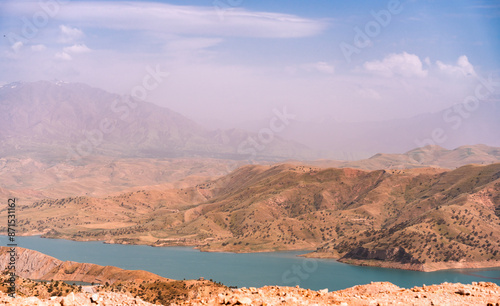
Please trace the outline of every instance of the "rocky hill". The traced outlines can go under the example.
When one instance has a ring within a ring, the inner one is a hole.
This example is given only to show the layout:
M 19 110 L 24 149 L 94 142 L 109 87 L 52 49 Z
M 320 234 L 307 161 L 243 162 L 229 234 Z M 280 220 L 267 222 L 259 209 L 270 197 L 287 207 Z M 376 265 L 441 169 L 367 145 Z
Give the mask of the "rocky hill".
M 154 281 L 156 280 L 167 281 L 169 280 L 149 272 L 137 270 L 138 271 L 130 271 L 111 266 L 102 266 L 94 264 L 84 263 L 80 263 L 69 261 L 62 261 L 55 258 L 36 251 L 17 247 L 16 250 L 17 254 L 16 265 L 16 275 L 25 278 L 43 280 L 52 280 L 81 281 L 91 283 L 114 283 L 118 281 L 135 281 L 139 282 L 146 281 Z M 0 247 L 0 271 L 4 271 L 8 266 L 9 260 L 9 247 Z
M 16 282 L 16 298 L 6 297 L 9 290 L 8 276 L 3 273 L 0 277 L 0 305 L 46 305 L 57 306 L 107 305 L 111 306 L 122 305 L 174 305 L 201 296 L 216 296 L 220 293 L 229 290 L 226 286 L 206 280 L 187 280 L 181 281 L 169 280 L 156 276 L 155 280 L 131 279 L 127 281 L 118 281 L 112 284 L 87 284 L 79 285 L 75 284 L 76 280 L 66 281 L 53 280 L 49 281 L 34 280 L 17 276 Z M 135 271 L 125 271 L 131 273 Z
M 500 287 L 492 283 L 474 283 L 470 285 L 444 283 L 440 285 L 425 286 L 405 289 L 386 282 L 355 286 L 344 290 L 330 292 L 326 289 L 315 291 L 299 288 L 268 286 L 260 288 L 246 288 L 236 289 L 216 296 L 200 297 L 182 302 L 177 305 L 291 305 L 295 306 L 310 305 L 370 306 L 375 305 L 413 305 L 417 306 L 438 305 L 497 305 L 500 301 Z
M 114 243 L 148 244 L 157 246 L 178 245 L 194 245 L 205 251 L 222 251 L 245 252 L 307 249 L 315 251 L 308 256 L 339 258 L 343 261 L 357 264 L 382 265 L 407 269 L 428 270 L 456 267 L 476 267 L 499 266 L 500 252 L 500 164 L 466 166 L 453 170 L 426 168 L 366 171 L 354 169 L 318 168 L 286 164 L 267 166 L 245 166 L 219 179 L 190 188 L 166 190 L 142 190 L 104 198 L 76 197 L 53 200 L 46 199 L 21 207 L 18 212 L 20 229 L 26 234 L 44 232 L 46 237 L 82 240 L 104 240 Z
M 121 287 L 120 292 L 116 292 L 117 287 L 100 288 L 98 293 L 73 292 L 45 297 L 36 297 L 32 295 L 22 295 L 15 298 L 9 297 L 0 289 L 0 303 L 15 306 L 72 306 L 101 305 L 105 306 L 128 305 L 141 305 L 145 306 L 154 305 L 190 305 L 194 306 L 203 305 L 284 305 L 291 306 L 314 305 L 366 306 L 377 305 L 413 305 L 417 306 L 438 305 L 490 305 L 495 306 L 500 304 L 500 287 L 493 283 L 480 282 L 467 285 L 445 283 L 436 285 L 408 288 L 401 288 L 390 283 L 384 282 L 357 286 L 339 291 L 330 292 L 326 289 L 316 291 L 294 287 L 288 287 L 268 286 L 260 288 L 252 288 L 230 289 L 223 287 L 214 288 L 208 285 L 187 289 L 187 295 L 178 295 L 180 291 L 170 288 L 156 291 L 162 298 L 146 296 L 145 300 L 156 300 L 149 303 L 138 296 L 134 296 L 136 292 Z M 52 290 L 61 286 L 57 282 L 43 285 L 47 289 Z M 161 288 L 162 283 L 142 283 L 143 288 L 150 286 Z M 24 281 L 21 290 L 34 285 Z M 43 291 L 42 286 L 38 284 L 37 289 Z

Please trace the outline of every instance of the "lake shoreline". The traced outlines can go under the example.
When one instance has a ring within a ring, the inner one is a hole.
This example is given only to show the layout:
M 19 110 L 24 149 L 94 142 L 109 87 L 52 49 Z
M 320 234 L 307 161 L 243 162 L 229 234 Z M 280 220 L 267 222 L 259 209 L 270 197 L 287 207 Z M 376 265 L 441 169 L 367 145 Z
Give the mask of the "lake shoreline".
M 34 250 L 64 261 L 88 263 L 104 266 L 113 266 L 128 270 L 141 270 L 177 280 L 205 278 L 215 280 L 227 285 L 242 287 L 260 287 L 268 285 L 294 286 L 299 285 L 304 288 L 315 290 L 326 288 L 337 290 L 378 281 L 388 281 L 405 288 L 427 284 L 437 284 L 450 281 L 464 283 L 483 281 L 492 281 L 500 285 L 500 270 L 496 268 L 491 269 L 453 270 L 424 273 L 418 271 L 390 268 L 381 268 L 343 263 L 332 259 L 317 259 L 304 257 L 306 251 L 283 251 L 242 253 L 224 252 L 202 252 L 189 246 L 155 247 L 140 245 L 105 244 L 101 241 L 78 241 L 63 239 L 42 239 L 39 235 L 29 237 L 19 237 L 18 246 Z
M 339 254 L 319 253 L 312 249 L 275 249 L 263 248 L 258 250 L 246 251 L 231 251 L 216 249 L 207 249 L 197 244 L 185 243 L 177 243 L 170 245 L 155 245 L 146 243 L 122 242 L 117 242 L 113 239 L 101 240 L 84 240 L 60 238 L 46 237 L 38 233 L 33 235 L 27 234 L 22 234 L 18 236 L 31 237 L 38 236 L 44 239 L 53 239 L 66 240 L 78 242 L 87 242 L 91 241 L 100 242 L 104 244 L 129 245 L 143 245 L 157 248 L 170 247 L 191 247 L 201 252 L 214 253 L 228 253 L 239 254 L 262 253 L 274 253 L 296 251 L 303 251 L 308 253 L 296 256 L 299 257 L 317 259 L 327 259 L 334 260 L 341 263 L 357 266 L 375 267 L 391 269 L 397 269 L 410 271 L 427 272 L 432 272 L 449 270 L 468 269 L 477 269 L 500 268 L 500 261 L 466 262 L 435 262 L 420 264 L 413 264 L 378 260 L 358 259 L 343 259 Z

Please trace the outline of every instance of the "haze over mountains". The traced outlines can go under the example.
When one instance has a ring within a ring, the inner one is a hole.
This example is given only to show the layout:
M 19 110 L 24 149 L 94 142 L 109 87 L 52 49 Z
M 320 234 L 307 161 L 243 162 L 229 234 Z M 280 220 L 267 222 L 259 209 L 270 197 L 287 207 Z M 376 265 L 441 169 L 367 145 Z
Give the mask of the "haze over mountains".
M 74 83 L 40 81 L 31 83 L 12 83 L 0 87 L 0 157 L 28 154 L 52 161 L 68 159 L 79 160 L 91 155 L 103 155 L 117 157 L 211 157 L 238 160 L 267 161 L 282 161 L 288 159 L 313 160 L 318 158 L 352 160 L 370 157 L 377 153 L 403 153 L 420 146 L 440 145 L 450 149 L 465 145 L 483 144 L 493 146 L 500 146 L 500 120 L 500 103 L 495 101 L 482 102 L 474 112 L 460 112 L 450 109 L 434 114 L 424 114 L 413 118 L 374 123 L 344 123 L 326 120 L 313 123 L 305 123 L 286 117 L 287 110 L 277 110 L 275 121 L 264 121 L 254 133 L 239 129 L 210 130 L 174 111 L 126 96 L 120 96 L 82 84 Z M 436 128 L 444 131 L 434 138 Z
M 402 154 L 393 154 L 379 153 L 374 155 L 367 159 L 351 161 L 322 160 L 303 162 L 304 165 L 312 165 L 322 167 L 327 167 L 344 168 L 349 167 L 369 170 L 386 169 L 405 169 L 431 166 L 436 167 L 452 169 L 469 164 L 487 164 L 500 162 L 500 148 L 496 147 L 490 147 L 485 145 L 463 146 L 450 150 L 434 145 L 431 145 L 414 149 Z
M 457 101 L 458 104 L 436 113 L 428 113 L 409 118 L 405 118 L 378 122 L 339 122 L 332 120 L 324 120 L 314 123 L 298 122 L 287 129 L 283 132 L 283 137 L 295 140 L 317 149 L 331 152 L 335 159 L 354 159 L 367 158 L 377 153 L 403 153 L 415 148 L 430 145 L 437 145 L 450 149 L 466 145 L 485 144 L 492 146 L 500 147 L 500 100 L 484 100 L 470 110 L 463 105 L 461 101 Z
M 189 119 L 171 110 L 127 96 L 116 95 L 83 84 L 58 82 L 39 81 L 32 83 L 11 83 L 0 88 L 0 132 L 1 156 L 13 156 L 26 153 L 45 158 L 59 160 L 66 158 L 79 160 L 90 155 L 102 155 L 119 157 L 213 157 L 240 160 L 249 159 L 280 160 L 291 157 L 305 159 L 314 158 L 314 152 L 302 145 L 273 136 L 272 142 L 254 145 L 248 140 L 251 138 L 258 142 L 258 135 L 237 129 L 211 131 L 206 129 Z

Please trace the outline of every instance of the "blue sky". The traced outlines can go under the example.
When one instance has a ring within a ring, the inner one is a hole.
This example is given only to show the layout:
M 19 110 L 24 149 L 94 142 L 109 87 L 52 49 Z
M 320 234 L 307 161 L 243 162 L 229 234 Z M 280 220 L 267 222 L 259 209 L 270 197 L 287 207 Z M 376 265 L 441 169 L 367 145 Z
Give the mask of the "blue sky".
M 300 0 L 130 1 L 64 1 L 60 0 L 22 1 L 9 0 L 0 2 L 0 26 L 4 37 L 0 49 L 0 82 L 47 80 L 57 79 L 85 83 L 117 93 L 129 94 L 133 88 L 142 82 L 150 66 L 168 72 L 169 76 L 148 93 L 146 100 L 171 108 L 199 121 L 233 124 L 246 120 L 256 120 L 268 116 L 275 107 L 287 107 L 303 121 L 326 117 L 341 121 L 382 120 L 407 117 L 426 112 L 434 112 L 463 101 L 479 82 L 477 78 L 500 72 L 500 1 L 364 1 Z

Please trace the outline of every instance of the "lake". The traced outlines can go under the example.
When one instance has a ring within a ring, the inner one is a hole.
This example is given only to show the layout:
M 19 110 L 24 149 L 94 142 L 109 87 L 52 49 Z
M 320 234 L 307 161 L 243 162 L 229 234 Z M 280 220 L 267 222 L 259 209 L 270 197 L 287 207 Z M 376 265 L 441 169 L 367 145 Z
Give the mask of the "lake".
M 101 242 L 82 242 L 54 239 L 45 239 L 38 236 L 16 237 L 18 246 L 35 250 L 59 259 L 113 266 L 131 270 L 145 270 L 171 279 L 197 279 L 201 277 L 219 282 L 229 286 L 248 287 L 260 287 L 266 285 L 295 286 L 317 290 L 325 288 L 337 290 L 371 282 L 388 281 L 404 288 L 448 282 L 470 283 L 474 281 L 488 281 L 500 284 L 500 269 L 488 269 L 476 270 L 468 269 L 431 272 L 421 272 L 382 268 L 353 266 L 326 259 L 307 259 L 296 256 L 306 252 L 285 252 L 240 254 L 228 253 L 206 253 L 187 247 L 163 247 L 105 244 Z M 2 245 L 7 245 L 7 236 L 1 236 Z

